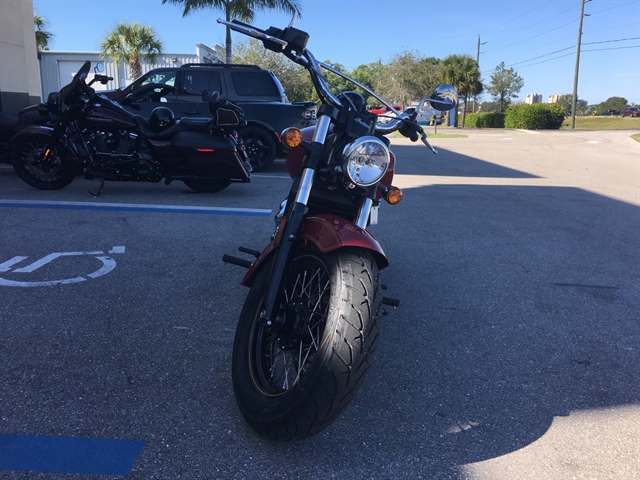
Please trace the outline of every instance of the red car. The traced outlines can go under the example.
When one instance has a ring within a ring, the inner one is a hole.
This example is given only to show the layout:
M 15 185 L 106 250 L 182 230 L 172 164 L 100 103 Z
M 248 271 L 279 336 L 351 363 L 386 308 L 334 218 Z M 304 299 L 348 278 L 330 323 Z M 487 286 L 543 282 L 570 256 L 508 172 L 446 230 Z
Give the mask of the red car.
M 640 115 L 640 111 L 638 108 L 634 107 L 625 107 L 621 112 L 621 116 L 623 117 L 628 116 L 633 117 L 637 117 Z
M 373 109 L 369 109 L 368 112 L 371 113 L 378 115 L 381 115 L 389 111 L 389 108 L 385 106 L 381 106 L 383 107 L 378 107 Z M 399 111 L 402 111 L 402 107 L 398 105 L 393 105 L 394 108 Z

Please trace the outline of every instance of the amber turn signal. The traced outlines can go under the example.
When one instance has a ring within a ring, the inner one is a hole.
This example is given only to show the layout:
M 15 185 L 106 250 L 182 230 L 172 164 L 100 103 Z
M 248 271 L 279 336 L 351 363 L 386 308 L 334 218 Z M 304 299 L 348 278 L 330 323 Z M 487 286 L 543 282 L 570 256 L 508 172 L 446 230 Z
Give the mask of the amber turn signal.
M 297 128 L 291 127 L 283 131 L 282 136 L 283 143 L 289 148 L 296 148 L 301 144 L 303 140 L 301 131 Z
M 386 193 L 385 198 L 385 199 L 389 204 L 394 205 L 398 203 L 402 200 L 403 193 L 401 189 L 397 187 L 390 187 Z

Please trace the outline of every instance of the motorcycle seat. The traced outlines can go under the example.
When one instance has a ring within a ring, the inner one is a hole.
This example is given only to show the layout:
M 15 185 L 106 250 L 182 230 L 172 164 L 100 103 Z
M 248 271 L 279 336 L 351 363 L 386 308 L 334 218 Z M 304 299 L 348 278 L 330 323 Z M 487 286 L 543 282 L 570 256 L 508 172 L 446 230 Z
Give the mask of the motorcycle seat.
M 153 129 L 149 121 L 143 117 L 138 115 L 133 118 L 134 119 L 141 133 L 146 137 L 153 140 L 167 140 L 180 132 L 187 130 L 187 127 L 181 122 L 177 122 L 172 126 L 165 130 L 158 132 Z
M 205 132 L 212 128 L 212 119 L 208 117 L 183 117 L 178 121 L 183 125 L 190 131 L 201 132 Z

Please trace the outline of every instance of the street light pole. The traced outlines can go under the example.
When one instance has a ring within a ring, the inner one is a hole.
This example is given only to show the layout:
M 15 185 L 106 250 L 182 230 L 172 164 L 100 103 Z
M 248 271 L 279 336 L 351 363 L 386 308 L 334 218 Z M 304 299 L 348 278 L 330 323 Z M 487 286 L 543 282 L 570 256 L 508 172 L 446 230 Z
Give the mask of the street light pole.
M 577 43 L 576 50 L 576 57 L 574 77 L 574 82 L 572 98 L 571 113 L 571 130 L 575 129 L 575 119 L 577 99 L 578 80 L 579 72 L 579 66 L 581 43 L 581 39 L 584 14 L 584 8 L 585 2 L 591 0 L 581 0 L 581 6 L 579 24 Z

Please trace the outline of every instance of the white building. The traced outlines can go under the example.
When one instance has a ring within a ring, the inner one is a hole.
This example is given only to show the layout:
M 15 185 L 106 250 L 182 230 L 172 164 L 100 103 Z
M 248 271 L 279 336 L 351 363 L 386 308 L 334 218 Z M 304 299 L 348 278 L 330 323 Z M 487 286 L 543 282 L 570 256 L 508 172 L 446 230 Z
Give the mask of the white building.
M 98 83 L 92 85 L 96 90 L 117 89 L 128 85 L 133 81 L 129 67 L 124 61 L 117 64 L 108 57 L 101 60 L 99 52 L 75 52 L 53 51 L 43 51 L 38 54 L 40 66 L 41 96 L 44 101 L 50 92 L 58 91 L 64 86 L 71 82 L 72 78 L 86 60 L 92 61 L 92 69 L 87 81 L 93 78 L 93 68 L 98 63 L 102 63 L 104 67 L 103 74 L 115 78 L 105 86 Z M 210 48 L 202 44 L 196 44 L 196 54 L 166 54 L 158 55 L 154 64 L 141 62 L 143 74 L 155 68 L 178 66 L 189 63 L 223 63 L 225 53 L 224 48 L 216 45 Z
M 555 95 L 550 95 L 548 98 L 548 103 L 557 103 L 559 99 L 563 97 L 565 95 L 561 94 L 553 94 Z
M 527 95 L 525 100 L 525 104 L 533 104 L 542 103 L 542 95 L 537 93 L 532 93 L 534 94 L 529 94 Z
M 32 104 L 39 102 L 38 62 L 36 56 L 36 43 L 34 29 L 34 15 L 32 1 L 10 1 L 0 0 L 0 112 L 10 115 L 16 115 L 19 110 Z

